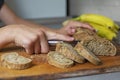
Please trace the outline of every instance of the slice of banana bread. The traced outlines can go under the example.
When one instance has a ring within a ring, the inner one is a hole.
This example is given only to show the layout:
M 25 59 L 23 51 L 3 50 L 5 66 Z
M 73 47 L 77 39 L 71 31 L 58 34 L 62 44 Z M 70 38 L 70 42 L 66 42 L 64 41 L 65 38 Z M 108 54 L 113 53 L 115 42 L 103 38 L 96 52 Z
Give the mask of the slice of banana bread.
M 1 62 L 3 67 L 6 67 L 10 69 L 18 69 L 19 70 L 28 68 L 32 66 L 32 60 L 28 58 L 18 55 L 18 53 L 14 52 L 9 52 L 11 53 L 6 53 L 2 55 L 1 56 Z
M 74 47 L 77 52 L 86 59 L 90 62 L 96 65 L 97 65 L 101 64 L 101 60 L 96 56 L 95 57 L 95 53 L 94 55 L 90 50 L 85 47 L 84 47 L 79 41 L 75 47 Z
M 70 59 L 67 58 L 63 55 L 58 52 L 54 51 L 50 51 L 47 55 L 48 63 L 59 68 L 67 68 L 73 66 L 74 62 Z
M 78 53 L 70 44 L 63 42 L 59 43 L 56 45 L 56 51 L 59 52 L 68 58 L 76 62 L 80 63 L 84 63 L 85 61 L 85 59 L 80 55 Z

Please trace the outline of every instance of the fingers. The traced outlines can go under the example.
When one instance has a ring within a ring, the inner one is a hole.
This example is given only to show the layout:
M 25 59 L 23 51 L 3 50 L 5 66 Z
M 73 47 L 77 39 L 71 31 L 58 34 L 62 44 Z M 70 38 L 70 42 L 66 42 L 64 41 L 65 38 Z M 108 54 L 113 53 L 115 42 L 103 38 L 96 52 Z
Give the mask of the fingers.
M 89 24 L 85 23 L 81 23 L 81 27 L 86 28 L 87 28 L 94 31 L 94 27 L 93 29 Z
M 57 33 L 54 33 L 54 37 L 50 39 L 60 40 L 67 41 L 73 41 L 74 39 L 74 38 L 70 36 Z
M 28 48 L 26 48 L 26 51 L 29 51 L 27 52 L 31 54 L 32 50 L 34 52 L 32 53 L 38 54 L 43 53 L 47 53 L 49 50 L 48 43 L 46 38 L 43 32 L 41 30 L 40 32 L 36 32 L 38 33 L 34 35 L 35 36 L 31 38 L 31 42 L 28 46 Z M 34 47 L 33 48 L 33 46 L 34 46 Z
M 46 53 L 50 50 L 49 49 L 46 37 L 44 33 L 45 32 L 43 32 L 40 30 L 36 30 L 32 29 L 31 31 L 31 28 L 24 28 L 16 32 L 16 36 L 15 34 L 14 39 L 15 44 L 24 48 L 25 48 L 25 51 L 29 54 L 31 54 L 36 53 L 34 54 L 42 53 Z M 26 27 L 25 25 L 24 27 Z M 18 32 L 20 33 L 17 33 Z
M 39 38 L 41 49 L 41 53 L 47 53 L 49 50 L 47 39 L 44 33 L 43 32 L 39 32 Z
M 73 35 L 75 33 L 76 29 L 72 27 L 70 29 L 69 27 L 67 31 L 69 32 L 66 34 L 70 35 Z
M 95 30 L 87 23 L 85 23 L 77 21 L 70 21 L 67 25 L 67 26 L 71 26 L 73 28 L 81 27 L 90 29 L 91 30 Z
M 34 53 L 37 54 L 41 53 L 41 48 L 39 39 L 38 39 L 35 44 L 34 47 Z
M 34 45 L 36 40 L 38 40 L 33 37 L 31 36 L 33 35 L 28 34 L 30 35 L 25 35 L 23 39 L 21 35 L 20 39 L 21 41 L 18 42 L 17 44 L 18 44 L 24 48 L 25 48 L 25 50 L 28 54 L 32 54 L 35 53 Z M 21 39 L 22 39 L 23 40 L 21 40 Z
M 34 47 L 31 43 L 31 45 L 26 45 L 22 47 L 24 47 L 26 52 L 29 54 L 33 54 L 34 52 Z
M 68 22 L 65 26 L 60 29 L 60 33 L 67 34 L 68 35 L 72 35 L 76 32 L 76 28 L 80 27 L 89 29 L 93 31 L 95 31 L 94 28 L 91 27 L 88 23 L 84 23 L 79 21 L 72 21 L 72 20 Z
M 42 53 L 47 53 L 49 50 L 48 44 L 45 34 L 41 31 L 37 32 L 36 35 L 35 33 L 31 39 L 30 43 L 31 41 L 31 43 L 28 44 L 28 48 L 26 48 L 26 51 L 31 54 L 32 50 L 33 52 L 33 53 L 37 54 Z M 34 47 L 33 48 L 33 46 L 34 46 Z
M 38 54 L 43 53 L 47 53 L 49 50 L 47 41 L 43 33 L 41 32 L 40 31 L 38 36 L 38 34 L 36 35 L 33 36 L 35 37 L 30 37 L 32 38 L 28 40 L 25 44 L 25 46 L 23 46 L 28 54 L 32 54 L 33 53 Z
M 25 36 L 23 38 L 21 37 L 15 40 L 15 44 L 18 46 L 20 46 L 26 49 L 24 50 L 29 54 L 35 53 L 34 52 L 34 46 L 32 41 Z M 22 39 L 22 40 L 21 41 L 21 39 Z

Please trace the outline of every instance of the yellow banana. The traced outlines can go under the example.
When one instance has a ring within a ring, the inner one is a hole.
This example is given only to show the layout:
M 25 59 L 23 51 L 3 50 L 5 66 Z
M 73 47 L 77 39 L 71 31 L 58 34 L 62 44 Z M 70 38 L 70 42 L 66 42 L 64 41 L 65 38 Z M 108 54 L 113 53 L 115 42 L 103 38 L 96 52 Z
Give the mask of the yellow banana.
M 117 32 L 118 32 L 119 27 L 115 25 L 114 21 L 111 19 L 105 16 L 98 14 L 83 14 L 83 15 L 76 17 L 78 18 L 73 18 L 73 20 L 77 20 L 78 21 L 91 23 L 91 22 L 105 27 L 112 30 L 112 31 Z
M 116 36 L 116 33 L 115 33 L 109 29 L 105 27 L 100 27 L 102 26 L 94 23 L 89 23 L 97 32 L 98 35 L 109 40 L 113 40 L 111 39 L 116 38 L 117 34 Z

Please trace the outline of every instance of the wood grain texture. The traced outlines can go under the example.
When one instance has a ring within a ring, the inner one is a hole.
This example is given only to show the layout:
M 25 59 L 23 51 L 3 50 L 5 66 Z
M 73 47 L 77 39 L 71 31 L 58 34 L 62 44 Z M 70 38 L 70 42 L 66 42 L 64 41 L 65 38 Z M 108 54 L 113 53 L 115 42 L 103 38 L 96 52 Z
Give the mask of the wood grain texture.
M 11 47 L 4 49 L 1 50 L 0 55 L 1 55 L 7 52 L 12 52 L 14 51 L 19 53 L 19 54 L 33 59 L 33 66 L 30 68 L 23 70 L 12 70 L 2 67 L 0 67 L 0 79 L 6 79 L 4 80 L 8 79 L 12 80 L 16 79 L 15 80 L 19 79 L 22 80 L 20 79 L 31 80 L 42 80 L 63 78 L 71 77 L 82 76 L 88 75 L 99 74 L 111 72 L 116 72 L 120 71 L 120 49 L 118 45 L 117 48 L 117 56 L 110 57 L 104 56 L 100 56 L 98 57 L 102 60 L 103 64 L 99 66 L 96 66 L 88 62 L 84 64 L 74 64 L 76 65 L 70 68 L 63 69 L 57 68 L 51 65 L 50 65 L 47 63 L 46 54 L 33 55 L 29 55 L 21 48 L 15 47 Z

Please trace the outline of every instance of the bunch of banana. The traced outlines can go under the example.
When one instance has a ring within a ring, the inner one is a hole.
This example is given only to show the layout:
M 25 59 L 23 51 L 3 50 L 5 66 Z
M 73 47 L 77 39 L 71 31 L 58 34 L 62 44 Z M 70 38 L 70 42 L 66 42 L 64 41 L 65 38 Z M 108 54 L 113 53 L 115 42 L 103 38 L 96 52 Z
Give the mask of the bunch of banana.
M 105 16 L 98 14 L 84 14 L 82 15 L 81 15 L 75 18 L 70 19 L 72 20 L 79 21 L 83 22 L 88 23 L 96 30 L 98 35 L 105 38 L 109 40 L 111 40 L 116 37 L 118 31 L 120 27 L 111 19 Z M 63 23 L 64 25 L 68 23 L 66 22 L 70 21 L 68 20 Z
M 80 21 L 83 22 L 94 23 L 105 27 L 112 30 L 113 32 L 117 32 L 119 30 L 119 26 L 117 26 L 116 22 L 115 24 L 113 20 L 105 16 L 98 14 L 84 14 L 78 17 L 73 19 L 74 20 Z
M 109 29 L 100 25 L 93 23 L 89 23 L 96 31 L 98 35 L 109 40 L 113 40 L 111 39 L 116 38 L 117 34 L 116 36 L 116 33 Z

